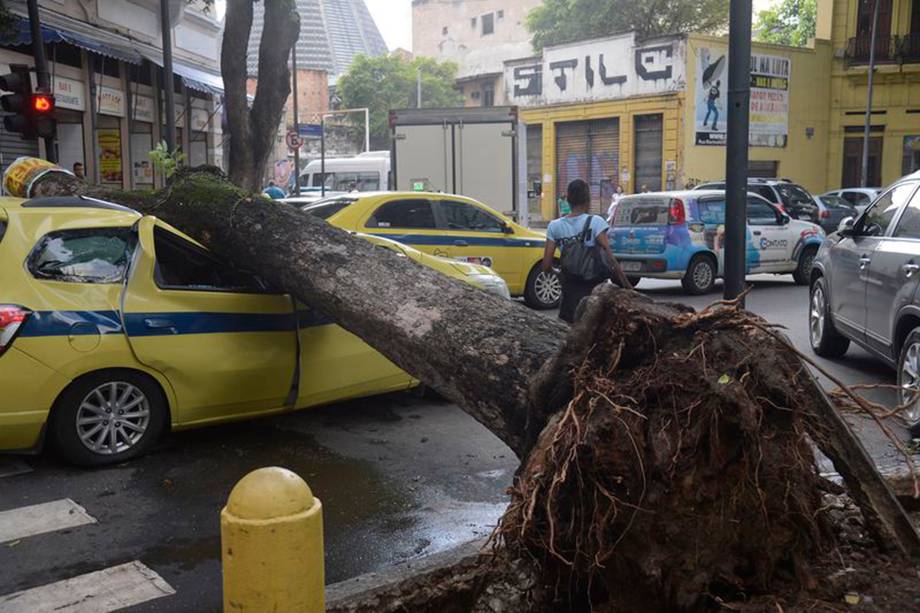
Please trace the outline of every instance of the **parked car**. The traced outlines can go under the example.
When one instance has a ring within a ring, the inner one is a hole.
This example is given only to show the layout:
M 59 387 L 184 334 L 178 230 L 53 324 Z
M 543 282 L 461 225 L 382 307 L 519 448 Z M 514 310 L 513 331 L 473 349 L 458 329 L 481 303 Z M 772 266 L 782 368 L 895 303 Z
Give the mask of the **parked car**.
M 636 282 L 642 277 L 680 279 L 685 290 L 693 295 L 710 292 L 716 279 L 723 275 L 725 206 L 725 192 L 721 190 L 694 190 L 638 194 L 621 198 L 615 213 L 615 222 L 610 231 L 612 249 L 625 272 Z M 793 219 L 760 196 L 749 193 L 747 205 L 747 270 L 748 274 L 759 273 L 793 274 L 796 283 L 807 284 L 812 261 L 825 233 L 815 224 Z
M 882 188 L 874 187 L 868 188 L 848 188 L 829 191 L 823 195 L 837 196 L 842 198 L 854 206 L 859 214 L 862 214 L 870 203 L 882 192 Z
M 856 217 L 858 214 L 856 208 L 841 197 L 825 194 L 823 195 L 814 197 L 819 209 L 820 226 L 828 233 L 836 231 L 841 221 L 848 217 Z
M 312 189 L 321 188 L 325 185 L 326 193 L 356 191 L 363 192 L 385 190 L 390 187 L 390 154 L 386 151 L 371 151 L 347 158 L 327 158 L 324 164 L 322 160 L 312 160 L 301 173 L 299 182 L 300 194 L 305 195 Z M 325 181 L 322 175 L 325 169 Z
M 793 218 L 816 223 L 820 221 L 818 206 L 811 194 L 803 187 L 784 179 L 748 178 L 748 191 L 759 195 L 769 202 L 778 206 Z M 695 189 L 725 189 L 725 180 L 710 182 L 699 184 Z
M 86 466 L 119 462 L 144 453 L 162 432 L 293 410 L 350 398 L 405 389 L 418 383 L 379 353 L 325 317 L 294 302 L 253 275 L 229 265 L 186 236 L 161 221 L 117 205 L 79 198 L 20 199 L 2 198 L 0 206 L 0 451 L 38 450 L 46 438 L 69 461 Z M 486 267 L 432 257 L 384 238 L 367 237 L 372 242 L 453 277 L 508 297 L 504 281 Z
M 533 308 L 542 309 L 556 308 L 561 297 L 561 284 L 556 272 L 543 272 L 540 265 L 545 245 L 545 234 L 520 226 L 502 214 L 471 198 L 453 194 L 421 192 L 377 192 L 348 194 L 304 206 L 303 210 L 341 228 L 386 237 L 410 245 L 430 254 L 489 266 L 506 281 L 512 296 L 523 296 L 526 303 Z
M 920 172 L 902 178 L 885 190 L 858 219 L 844 219 L 838 232 L 832 234 L 820 249 L 811 273 L 809 324 L 811 345 L 816 354 L 825 357 L 840 357 L 846 352 L 851 342 L 858 344 L 896 368 L 901 403 L 913 402 L 904 414 L 914 436 L 920 435 L 920 401 L 917 397 L 920 382 L 920 238 Z

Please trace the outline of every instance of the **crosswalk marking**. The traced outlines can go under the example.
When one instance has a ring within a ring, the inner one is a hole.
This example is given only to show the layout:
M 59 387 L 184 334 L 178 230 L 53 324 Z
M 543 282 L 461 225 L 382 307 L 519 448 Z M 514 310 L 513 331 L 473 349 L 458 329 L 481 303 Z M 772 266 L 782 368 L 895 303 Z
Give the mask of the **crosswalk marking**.
M 56 531 L 92 523 L 96 523 L 96 519 L 91 516 L 79 505 L 69 499 L 62 499 L 51 502 L 18 508 L 0 512 L 0 543 L 12 541 L 39 534 Z
M 31 466 L 22 460 L 11 458 L 6 458 L 0 457 L 0 478 L 10 477 L 27 473 L 33 470 Z
M 104 613 L 136 605 L 159 598 L 175 594 L 175 590 L 155 572 L 140 562 L 135 561 L 46 585 L 25 590 L 0 597 L 0 613 Z

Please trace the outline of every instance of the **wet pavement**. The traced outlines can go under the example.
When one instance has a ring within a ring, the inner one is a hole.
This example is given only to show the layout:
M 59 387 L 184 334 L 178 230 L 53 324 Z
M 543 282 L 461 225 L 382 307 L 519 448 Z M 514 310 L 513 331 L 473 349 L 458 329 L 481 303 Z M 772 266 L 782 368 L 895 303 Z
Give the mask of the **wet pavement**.
M 331 583 L 488 535 L 506 505 L 505 491 L 517 464 L 513 455 L 497 438 L 457 408 L 441 400 L 422 400 L 410 392 L 350 402 L 291 415 L 172 435 L 148 456 L 116 467 L 90 471 L 67 468 L 51 456 L 26 460 L 35 471 L 0 479 L 0 511 L 69 497 L 83 507 L 98 523 L 26 538 L 17 543 L 0 544 L 0 593 L 8 593 L 136 560 L 154 570 L 178 592 L 175 596 L 134 606 L 129 611 L 216 611 L 220 609 L 219 512 L 235 482 L 252 469 L 270 465 L 284 466 L 300 474 L 323 502 L 326 549 L 326 579 Z

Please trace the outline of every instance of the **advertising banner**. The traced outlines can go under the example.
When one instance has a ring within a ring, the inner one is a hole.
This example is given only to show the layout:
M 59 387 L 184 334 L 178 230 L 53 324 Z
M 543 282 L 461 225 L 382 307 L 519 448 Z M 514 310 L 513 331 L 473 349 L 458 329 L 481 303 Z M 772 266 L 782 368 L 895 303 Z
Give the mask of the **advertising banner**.
M 788 139 L 789 85 L 790 80 L 791 60 L 787 57 L 758 54 L 751 54 L 751 85 L 749 145 L 755 147 L 786 147 Z M 724 50 L 701 48 L 697 57 L 695 115 L 695 144 L 724 146 L 726 137 L 726 116 L 728 85 L 728 57 Z
M 101 129 L 97 131 L 98 135 L 100 174 L 102 182 L 122 183 L 122 168 L 121 139 L 119 129 Z

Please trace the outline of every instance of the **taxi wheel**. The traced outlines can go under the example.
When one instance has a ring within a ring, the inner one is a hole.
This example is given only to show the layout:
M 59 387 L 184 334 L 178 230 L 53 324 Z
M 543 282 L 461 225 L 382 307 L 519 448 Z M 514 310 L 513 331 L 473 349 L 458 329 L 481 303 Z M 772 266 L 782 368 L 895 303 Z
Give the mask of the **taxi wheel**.
M 57 450 L 65 460 L 76 465 L 91 467 L 118 463 L 144 454 L 163 432 L 167 417 L 166 404 L 159 386 L 147 377 L 128 370 L 110 370 L 89 375 L 76 381 L 59 397 L 52 414 L 49 426 L 49 433 Z
M 691 259 L 684 276 L 681 281 L 683 287 L 686 292 L 693 295 L 700 295 L 708 293 L 713 289 L 715 282 L 717 271 L 715 260 L 711 257 L 704 255 L 696 255 Z
M 561 279 L 557 271 L 544 272 L 538 263 L 529 274 L 524 294 L 525 303 L 532 308 L 542 310 L 557 308 L 561 300 L 562 293 Z

